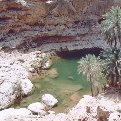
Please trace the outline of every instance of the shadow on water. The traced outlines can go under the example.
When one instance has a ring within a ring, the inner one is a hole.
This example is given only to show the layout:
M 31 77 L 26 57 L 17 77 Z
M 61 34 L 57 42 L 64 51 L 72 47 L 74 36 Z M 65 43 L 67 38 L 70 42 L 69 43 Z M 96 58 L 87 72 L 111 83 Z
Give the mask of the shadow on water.
M 66 59 L 71 59 L 75 58 L 76 59 L 86 56 L 88 54 L 94 54 L 95 56 L 99 56 L 99 55 L 102 50 L 101 48 L 84 48 L 86 49 L 76 50 L 68 51 L 70 50 L 63 50 L 62 48 L 62 51 L 57 51 L 56 54 L 60 57 Z

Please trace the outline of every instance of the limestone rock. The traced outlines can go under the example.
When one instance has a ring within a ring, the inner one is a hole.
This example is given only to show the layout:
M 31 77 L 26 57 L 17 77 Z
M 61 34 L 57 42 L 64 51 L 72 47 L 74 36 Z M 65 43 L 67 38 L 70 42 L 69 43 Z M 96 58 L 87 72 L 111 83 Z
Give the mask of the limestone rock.
M 43 67 L 43 69 L 49 69 L 51 67 L 52 63 L 52 61 L 50 60 L 48 60 Z
M 7 120 L 1 120 L 4 121 L 9 121 L 10 118 L 10 121 L 20 121 L 18 120 L 27 121 L 35 120 L 42 121 L 74 121 L 92 121 L 120 121 L 121 119 L 121 114 L 119 110 L 118 112 L 120 101 L 119 99 L 119 103 L 117 103 L 114 101 L 112 101 L 106 97 L 102 95 L 103 96 L 94 97 L 86 95 L 78 102 L 78 104 L 76 106 L 71 109 L 65 114 L 66 113 L 61 113 L 57 114 L 49 113 L 49 114 L 38 118 L 33 115 L 29 116 L 30 115 L 24 116 L 17 116 L 17 117 L 13 115 L 14 116 L 10 115 L 12 116 L 8 118 L 5 119 Z M 2 110 L 0 113 L 1 114 Z
M 47 112 L 50 114 L 55 114 L 55 112 L 50 110 L 50 111 Z
M 17 3 L 20 3 L 24 6 L 28 5 L 26 4 L 28 3 L 24 0 L 16 0 Z
M 6 108 L 12 104 L 13 102 L 17 97 L 18 96 L 22 94 L 25 95 L 29 94 L 32 90 L 33 85 L 29 79 L 28 81 L 28 73 L 26 69 L 20 65 L 13 63 L 13 61 L 12 60 L 8 60 L 2 61 L 1 59 L 0 66 L 1 66 L 0 71 L 0 80 L 2 80 L 2 83 L 0 85 L 0 109 L 2 109 Z
M 80 0 L 66 0 L 60 0 L 51 2 L 44 0 L 35 0 L 37 1 L 31 0 L 19 0 L 11 1 L 3 0 L 1 1 L 0 2 L 0 29 L 1 27 L 0 34 L 0 46 L 2 47 L 6 47 L 10 48 L 8 50 L 17 48 L 26 51 L 31 48 L 40 47 L 42 51 L 43 49 L 42 44 L 51 43 L 69 42 L 68 44 L 74 40 L 78 39 L 81 43 L 78 47 L 73 48 L 74 44 L 70 47 L 74 49 L 76 49 L 98 47 L 106 46 L 106 44 L 104 43 L 102 35 L 100 33 L 100 26 L 98 22 L 100 21 L 100 17 L 113 6 L 117 5 L 121 6 L 121 0 L 115 1 L 117 0 L 107 0 L 103 1 L 95 0 Z M 51 46 L 53 47 L 51 49 L 47 48 L 45 49 L 47 50 L 49 49 L 50 51 L 59 49 L 60 47 Z M 66 47 L 66 45 L 63 46 Z
M 23 95 L 27 95 L 28 94 L 32 91 L 33 85 L 29 79 L 23 79 L 21 82 L 21 86 Z
M 110 121 L 120 121 L 121 119 L 121 114 L 117 112 L 113 113 L 111 113 L 108 119 Z
M 56 104 L 57 106 L 58 100 L 55 98 L 50 94 L 46 94 L 42 96 L 42 102 L 48 106 L 50 107 L 54 107 Z
M 0 120 L 3 121 L 5 121 L 3 120 L 12 116 L 25 116 L 33 114 L 31 112 L 31 111 L 25 108 L 16 109 L 12 108 L 8 108 L 10 109 L 6 109 L 2 111 L 0 111 Z
M 28 106 L 28 109 L 32 111 L 34 113 L 38 113 L 40 115 L 45 115 L 46 114 L 45 109 L 45 105 L 39 102 L 35 102 L 37 103 L 33 103 Z
M 58 73 L 56 68 L 51 68 L 53 69 L 48 70 L 48 73 L 47 71 L 49 78 L 54 78 L 58 77 L 59 73 Z
M 36 72 L 34 68 L 29 68 L 29 72 L 34 73 Z
M 97 110 L 97 118 L 99 121 L 104 120 L 104 121 L 108 121 L 108 119 L 110 112 L 104 108 L 100 107 L 98 107 Z

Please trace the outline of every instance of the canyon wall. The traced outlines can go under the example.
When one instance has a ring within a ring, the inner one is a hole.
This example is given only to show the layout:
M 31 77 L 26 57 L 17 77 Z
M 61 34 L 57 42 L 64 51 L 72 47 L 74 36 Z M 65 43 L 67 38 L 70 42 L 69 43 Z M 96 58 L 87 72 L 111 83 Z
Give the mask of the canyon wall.
M 54 0 L 54 2 L 43 0 L 0 0 L 0 44 L 1 48 L 6 47 L 21 49 L 22 48 L 32 48 L 39 47 L 43 44 L 48 43 L 56 43 L 65 42 L 69 43 L 75 41 L 81 41 L 81 43 L 89 43 L 92 42 L 92 44 L 89 48 L 92 47 L 100 47 L 103 42 L 104 44 L 102 45 L 106 46 L 106 44 L 103 40 L 103 38 L 100 31 L 100 22 L 103 14 L 104 14 L 113 6 L 121 6 L 121 0 Z M 85 47 L 84 44 L 82 48 L 87 48 L 88 48 L 87 46 Z

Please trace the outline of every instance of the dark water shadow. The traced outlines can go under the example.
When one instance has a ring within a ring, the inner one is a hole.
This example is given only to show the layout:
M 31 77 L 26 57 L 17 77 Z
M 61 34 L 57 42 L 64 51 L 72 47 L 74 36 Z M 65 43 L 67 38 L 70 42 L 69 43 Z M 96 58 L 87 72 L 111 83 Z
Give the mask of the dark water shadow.
M 84 48 L 86 49 L 74 50 L 71 51 L 67 50 L 57 51 L 56 54 L 60 57 L 66 59 L 76 59 L 86 56 L 88 54 L 94 54 L 95 56 L 99 56 L 99 55 L 103 49 L 99 48 Z

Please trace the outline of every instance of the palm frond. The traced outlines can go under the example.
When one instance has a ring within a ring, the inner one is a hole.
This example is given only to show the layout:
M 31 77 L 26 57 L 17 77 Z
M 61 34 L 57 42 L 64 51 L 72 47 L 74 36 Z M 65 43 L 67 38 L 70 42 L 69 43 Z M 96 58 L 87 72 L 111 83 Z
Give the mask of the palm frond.
M 105 18 L 104 22 L 103 20 L 101 25 L 102 27 L 102 32 L 104 35 L 107 42 L 107 44 L 108 42 L 111 46 L 118 37 L 118 40 L 117 41 L 121 43 L 121 11 L 120 7 L 116 6 L 118 7 L 112 7 L 111 10 L 104 15 L 103 14 L 103 18 Z
M 81 73 L 82 73 L 86 76 L 88 81 L 89 81 L 89 75 L 90 77 L 90 74 L 93 79 L 93 80 L 97 81 L 95 80 L 99 80 L 98 79 L 102 74 L 102 62 L 99 57 L 94 56 L 96 55 L 92 55 L 88 54 L 90 55 L 86 55 L 86 57 L 82 57 L 78 63 L 79 63 L 78 70 L 79 75 Z

